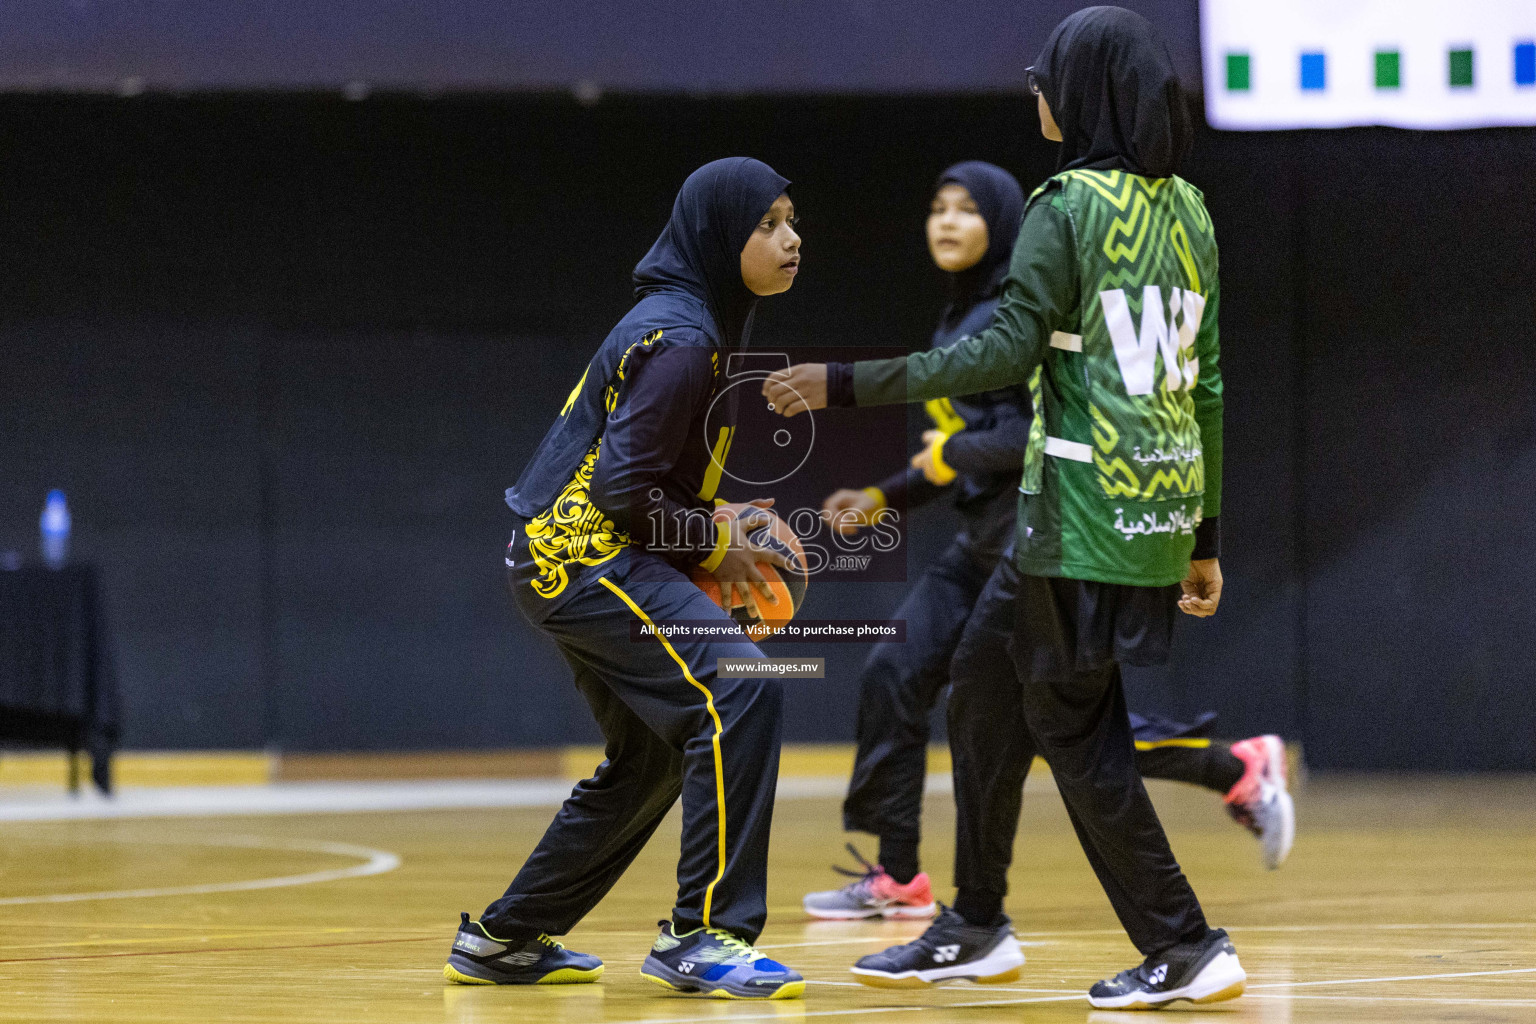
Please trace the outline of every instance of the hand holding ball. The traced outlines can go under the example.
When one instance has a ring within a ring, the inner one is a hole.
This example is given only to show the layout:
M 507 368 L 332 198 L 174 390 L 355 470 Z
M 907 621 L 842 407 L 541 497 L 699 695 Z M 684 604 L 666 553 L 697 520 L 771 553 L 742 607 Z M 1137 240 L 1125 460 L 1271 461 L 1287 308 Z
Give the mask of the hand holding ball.
M 725 557 L 713 572 L 695 568 L 690 578 L 716 604 L 745 626 L 754 627 L 752 635 L 759 638 L 782 630 L 797 613 L 808 585 L 804 550 L 798 538 L 784 521 L 768 510 L 772 499 L 759 499 L 752 502 L 723 505 L 713 513 L 717 522 L 728 522 L 732 531 Z

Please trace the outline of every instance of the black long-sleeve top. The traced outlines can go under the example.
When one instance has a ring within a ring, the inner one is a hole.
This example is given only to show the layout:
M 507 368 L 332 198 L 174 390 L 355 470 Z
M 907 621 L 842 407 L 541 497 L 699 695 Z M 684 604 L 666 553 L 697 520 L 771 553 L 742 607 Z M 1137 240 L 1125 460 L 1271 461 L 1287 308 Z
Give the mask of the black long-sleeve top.
M 694 345 L 677 338 L 676 342 L 631 352 L 622 369 L 623 376 L 608 412 L 589 490 L 590 498 L 635 545 L 661 554 L 671 563 L 686 567 L 711 560 L 720 537 L 712 518 L 712 500 L 719 473 L 711 475 L 711 448 L 706 442 L 711 401 L 717 390 L 719 357 L 706 338 Z

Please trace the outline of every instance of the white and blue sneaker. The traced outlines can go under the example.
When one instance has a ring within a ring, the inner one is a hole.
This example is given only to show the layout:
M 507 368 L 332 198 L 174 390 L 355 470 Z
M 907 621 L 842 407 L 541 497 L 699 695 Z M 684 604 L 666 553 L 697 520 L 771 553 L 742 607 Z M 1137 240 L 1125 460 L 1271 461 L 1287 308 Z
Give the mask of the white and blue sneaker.
M 721 929 L 701 927 L 678 935 L 671 921 L 659 922 L 661 930 L 641 968 L 641 974 L 649 980 L 673 991 L 739 999 L 792 999 L 804 996 L 805 982 L 800 974 L 766 956 L 741 939 Z
M 528 940 L 499 939 L 492 936 L 479 921 L 470 921 L 468 913 L 462 913 L 460 926 L 443 972 L 446 981 L 469 985 L 518 984 L 566 984 L 596 982 L 603 972 L 604 966 L 597 957 L 568 950 L 560 943 L 543 934 Z
M 1224 930 L 1214 929 L 1201 942 L 1184 944 L 1147 959 L 1140 965 L 1094 985 L 1088 995 L 1090 1006 L 1101 1009 L 1156 1010 L 1180 999 L 1202 1004 L 1234 999 L 1244 993 L 1246 974 L 1239 962 L 1233 946 Z

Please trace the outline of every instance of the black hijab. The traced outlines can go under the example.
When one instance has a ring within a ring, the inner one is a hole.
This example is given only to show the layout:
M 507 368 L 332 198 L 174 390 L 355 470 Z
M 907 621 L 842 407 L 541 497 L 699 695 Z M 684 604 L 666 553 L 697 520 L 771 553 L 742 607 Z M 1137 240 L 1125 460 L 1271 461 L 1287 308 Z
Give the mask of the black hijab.
M 987 225 L 988 249 L 975 266 L 950 275 L 950 305 L 945 314 L 945 321 L 959 319 L 977 300 L 994 295 L 1006 277 L 1011 256 L 1020 227 L 1024 203 L 1023 191 L 1016 179 L 1001 167 L 982 161 L 966 161 L 950 166 L 941 173 L 935 185 L 935 191 L 950 183 L 959 184 L 967 190 Z
M 695 170 L 685 181 L 676 198 L 668 224 L 632 274 L 636 300 L 658 291 L 681 290 L 706 303 L 727 347 L 745 342 L 745 329 L 757 298 L 742 282 L 739 256 L 762 217 L 791 183 L 760 161 L 743 156 L 716 160 Z
M 1148 177 L 1168 177 L 1176 172 L 1189 147 L 1193 130 L 1185 97 L 1166 47 L 1149 22 L 1135 13 L 1115 6 L 1086 7 L 1063 20 L 1053 31 L 1035 65 L 1036 78 L 1063 136 L 1057 170 L 1077 168 L 1120 169 Z

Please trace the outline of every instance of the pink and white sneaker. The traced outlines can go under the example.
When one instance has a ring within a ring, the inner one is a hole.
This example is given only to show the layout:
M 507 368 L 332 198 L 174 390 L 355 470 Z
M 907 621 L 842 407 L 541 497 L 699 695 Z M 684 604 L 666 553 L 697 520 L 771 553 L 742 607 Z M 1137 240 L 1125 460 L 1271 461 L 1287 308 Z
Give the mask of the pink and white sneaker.
M 1230 752 L 1245 764 L 1245 773 L 1226 795 L 1225 802 L 1230 815 L 1256 835 L 1261 840 L 1263 861 L 1266 868 L 1274 870 L 1286 859 L 1293 845 L 1295 833 L 1294 803 L 1287 789 L 1287 767 L 1284 742 L 1276 735 L 1264 735 L 1243 740 L 1232 745 Z
M 879 866 L 866 861 L 850 843 L 847 848 L 862 867 L 863 871 L 852 871 L 834 866 L 834 870 L 857 880 L 838 889 L 807 894 L 803 901 L 804 910 L 812 917 L 827 920 L 853 920 L 873 918 L 896 919 L 924 919 L 933 917 L 936 911 L 928 875 L 922 871 L 906 884 L 899 883 Z

